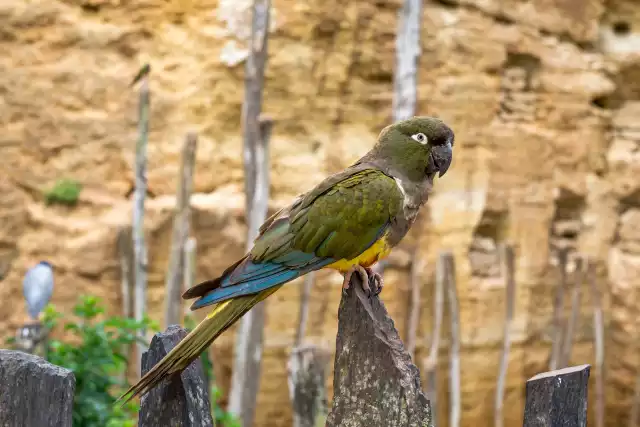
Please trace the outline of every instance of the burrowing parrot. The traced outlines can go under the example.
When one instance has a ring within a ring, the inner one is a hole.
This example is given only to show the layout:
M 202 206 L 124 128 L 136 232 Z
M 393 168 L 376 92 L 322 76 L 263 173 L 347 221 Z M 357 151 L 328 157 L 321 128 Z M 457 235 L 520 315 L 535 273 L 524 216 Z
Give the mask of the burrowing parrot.
M 432 187 L 435 175 L 443 176 L 451 164 L 454 133 L 442 120 L 430 117 L 414 117 L 388 126 L 382 130 L 374 147 L 354 164 L 343 171 L 330 176 L 308 192 L 299 196 L 289 205 L 269 217 L 262 226 L 250 252 L 225 270 L 220 277 L 197 285 L 186 291 L 182 297 L 188 299 L 197 298 L 191 310 L 216 304 L 211 313 L 157 364 L 121 397 L 129 395 L 128 400 L 151 389 L 163 379 L 184 369 L 206 349 L 215 339 L 255 305 L 277 291 L 282 285 L 311 271 L 326 268 L 337 270 L 344 275 L 343 287 L 348 288 L 352 274 L 361 275 L 364 291 L 378 293 L 383 281 L 369 267 L 389 254 L 392 248 L 399 243 L 414 222 Z

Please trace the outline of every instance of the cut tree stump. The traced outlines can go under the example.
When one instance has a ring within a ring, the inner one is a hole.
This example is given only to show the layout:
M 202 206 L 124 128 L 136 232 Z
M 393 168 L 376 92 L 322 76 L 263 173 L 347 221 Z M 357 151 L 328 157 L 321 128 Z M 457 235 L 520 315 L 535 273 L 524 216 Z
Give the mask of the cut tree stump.
M 358 275 L 353 275 L 349 289 L 343 294 L 338 315 L 339 320 L 334 371 L 334 395 L 332 408 L 327 421 L 326 427 L 414 427 L 432 427 L 430 404 L 421 387 L 419 369 L 413 364 L 383 304 L 377 296 L 368 297 L 362 289 Z
M 72 412 L 75 387 L 75 377 L 70 370 L 54 365 L 37 356 L 18 351 L 0 349 L 0 427 L 26 426 L 51 427 L 72 427 Z
M 209 427 L 214 425 L 211 414 L 209 393 L 207 389 L 201 359 L 198 358 L 179 374 L 164 380 L 141 398 L 141 406 L 138 423 L 138 427 L 162 427 L 166 426 L 177 427 Z M 176 325 L 170 325 L 165 332 L 156 334 L 152 339 L 149 349 L 142 355 L 142 374 L 144 375 L 187 335 L 187 331 Z
M 590 371 L 590 365 L 581 365 L 538 374 L 527 381 L 526 390 L 526 399 L 524 417 L 524 427 L 587 427 L 587 400 L 588 382 Z

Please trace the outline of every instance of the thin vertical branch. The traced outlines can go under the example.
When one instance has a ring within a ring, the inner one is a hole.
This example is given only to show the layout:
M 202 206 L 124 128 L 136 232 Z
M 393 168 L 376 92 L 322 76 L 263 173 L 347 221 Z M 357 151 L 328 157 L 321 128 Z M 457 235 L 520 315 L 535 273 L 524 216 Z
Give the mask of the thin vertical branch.
M 595 395 L 596 405 L 595 412 L 596 414 L 595 427 L 604 427 L 605 417 L 604 373 L 604 323 L 602 301 L 597 285 L 595 265 L 591 260 L 587 260 L 587 269 L 589 277 L 591 296 L 593 307 L 593 322 L 595 341 L 595 362 L 596 366 L 595 379 Z
M 121 272 L 122 315 L 125 318 L 130 318 L 132 315 L 131 280 L 133 252 L 132 247 L 132 227 L 128 226 L 120 229 L 117 236 L 117 249 Z M 121 347 L 121 352 L 124 357 L 128 359 L 130 354 L 131 346 L 126 344 Z M 122 372 L 119 377 L 122 381 L 126 376 L 126 372 Z
M 246 210 L 248 230 L 247 247 L 250 248 L 258 233 L 259 228 L 266 218 L 269 194 L 269 179 L 268 146 L 272 125 L 272 120 L 259 120 L 262 109 L 263 89 L 265 68 L 268 55 L 268 35 L 271 1 L 267 0 L 254 0 L 252 8 L 252 25 L 250 45 L 245 70 L 245 91 L 242 115 L 244 142 L 243 152 L 245 173 Z M 259 381 L 264 321 L 264 302 L 259 303 L 241 319 L 237 334 L 236 349 L 228 407 L 230 414 L 242 417 L 242 426 L 248 427 L 253 425 Z
M 121 271 L 121 283 L 122 305 L 122 316 L 126 318 L 131 317 L 132 313 L 131 287 L 132 257 L 132 249 L 131 245 L 132 241 L 132 227 L 123 227 L 118 231 L 117 240 L 117 245 L 118 255 Z
M 503 412 L 503 408 L 506 380 L 511 342 L 510 334 L 513 321 L 515 306 L 515 257 L 512 245 L 505 245 L 502 249 L 502 257 L 503 265 L 502 270 L 505 278 L 506 292 L 506 310 L 503 347 L 499 370 L 498 380 L 496 389 L 495 414 L 494 422 L 496 427 L 501 427 L 504 425 Z
M 630 415 L 628 421 L 628 427 L 637 427 L 639 412 L 640 414 L 640 372 L 636 374 L 636 378 L 634 390 L 634 395 L 630 411 Z
M 412 117 L 415 113 L 417 93 L 417 66 L 420 53 L 420 33 L 422 10 L 422 0 L 404 0 L 403 5 L 399 12 L 398 29 L 396 40 L 396 69 L 394 81 L 393 114 L 394 121 L 403 120 Z
M 437 426 L 437 372 L 441 333 L 444 311 L 444 290 L 448 279 L 447 274 L 447 253 L 441 253 L 438 258 L 436 266 L 435 291 L 433 310 L 433 321 L 429 354 L 425 364 L 427 390 L 426 391 L 431 403 L 431 407 L 433 424 Z
M 149 115 L 150 95 L 148 73 L 141 77 L 139 108 L 138 139 L 136 145 L 135 168 L 135 183 L 133 213 L 133 232 L 135 293 L 134 313 L 136 321 L 141 321 L 145 318 L 146 308 L 147 284 L 147 251 L 144 233 L 144 207 L 147 188 L 146 170 L 147 166 L 147 147 L 149 128 Z M 146 331 L 141 328 L 138 333 L 139 342 L 137 344 L 138 349 L 136 363 L 137 369 L 140 370 L 142 353 L 146 350 L 146 346 L 140 341 L 144 340 Z
M 412 255 L 410 274 L 410 288 L 411 286 L 410 302 L 406 343 L 406 347 L 407 351 L 413 358 L 415 355 L 416 342 L 420 311 L 421 286 L 420 273 L 420 264 L 417 255 L 418 251 L 416 247 Z
M 301 285 L 300 309 L 298 323 L 294 343 L 294 348 L 299 348 L 302 344 L 306 328 L 306 325 L 308 321 L 309 303 L 311 291 L 315 280 L 315 272 L 313 271 L 306 275 Z
M 193 177 L 195 165 L 197 138 L 196 134 L 189 132 L 183 144 L 174 216 L 172 240 L 170 251 L 170 257 L 165 286 L 165 327 L 180 323 L 182 302 L 181 293 L 182 280 L 184 276 L 184 246 L 189 234 L 190 224 L 190 201 L 193 185 Z
M 584 280 L 584 271 L 582 258 L 576 258 L 575 271 L 575 277 L 572 290 L 571 306 L 571 310 L 565 333 L 560 365 L 559 367 L 562 368 L 569 366 L 572 350 L 576 326 L 580 310 L 581 292 L 582 284 Z
M 558 363 L 560 360 L 563 338 L 563 323 L 562 314 L 564 307 L 564 297 L 566 285 L 566 278 L 568 251 L 565 247 L 558 250 L 558 264 L 560 272 L 560 282 L 556 289 L 553 310 L 553 336 L 551 353 L 549 363 L 549 371 L 558 369 Z
M 189 237 L 184 245 L 184 276 L 183 278 L 184 286 L 183 290 L 185 291 L 191 288 L 195 285 L 196 280 L 197 258 L 197 241 L 195 237 Z M 184 316 L 188 315 L 190 311 L 189 306 L 185 304 Z
M 450 334 L 451 340 L 450 353 L 450 372 L 449 376 L 450 382 L 450 427 L 460 427 L 461 411 L 460 357 L 460 332 L 459 309 L 456 280 L 455 267 L 455 263 L 452 253 L 447 253 L 447 294 L 449 302 L 449 309 L 451 320 L 451 329 Z

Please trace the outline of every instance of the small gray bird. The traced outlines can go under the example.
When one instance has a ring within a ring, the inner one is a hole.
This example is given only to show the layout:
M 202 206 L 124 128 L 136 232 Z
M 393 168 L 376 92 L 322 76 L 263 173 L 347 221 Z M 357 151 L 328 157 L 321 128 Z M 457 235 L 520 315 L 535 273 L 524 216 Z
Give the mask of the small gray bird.
M 26 272 L 23 282 L 23 292 L 27 305 L 27 309 L 29 314 L 32 319 L 37 320 L 39 315 L 44 309 L 48 303 L 52 294 L 54 283 L 53 267 L 48 261 L 41 261 Z

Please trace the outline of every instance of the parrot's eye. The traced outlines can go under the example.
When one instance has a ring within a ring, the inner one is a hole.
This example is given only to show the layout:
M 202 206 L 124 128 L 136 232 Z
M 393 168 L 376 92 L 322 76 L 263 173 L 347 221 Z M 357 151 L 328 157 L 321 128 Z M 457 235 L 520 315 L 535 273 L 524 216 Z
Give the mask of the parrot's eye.
M 411 138 L 418 142 L 422 144 L 426 144 L 428 143 L 428 139 L 426 135 L 423 133 L 419 133 L 412 135 Z

